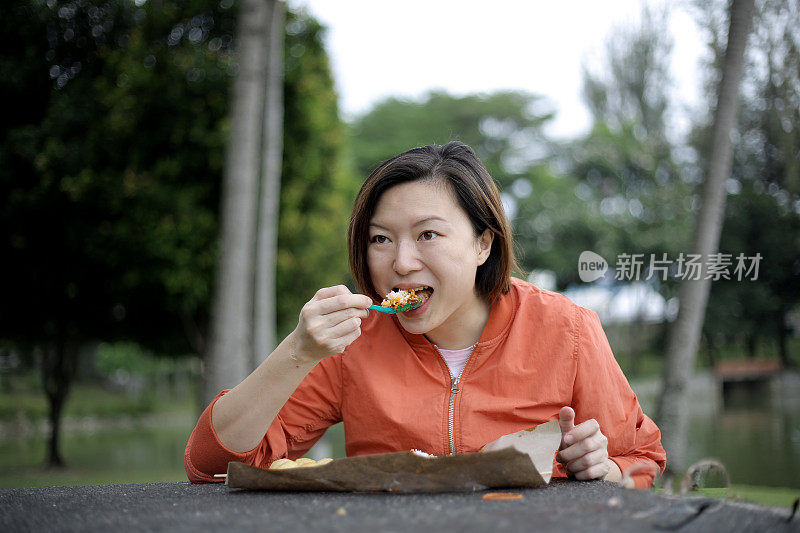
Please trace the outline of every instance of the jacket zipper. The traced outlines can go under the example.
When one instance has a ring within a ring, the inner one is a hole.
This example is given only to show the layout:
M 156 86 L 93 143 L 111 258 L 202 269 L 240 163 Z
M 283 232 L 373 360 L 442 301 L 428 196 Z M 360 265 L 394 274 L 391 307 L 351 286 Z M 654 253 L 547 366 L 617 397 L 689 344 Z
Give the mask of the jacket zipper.
M 449 370 L 449 367 L 444 359 L 444 357 L 439 350 L 438 346 L 434 345 L 434 346 L 448 369 L 451 378 L 450 395 L 448 418 L 448 428 L 450 451 L 451 455 L 455 455 L 454 436 L 454 409 L 455 395 L 460 391 L 459 386 L 460 379 L 474 352 L 477 344 L 472 346 L 472 350 L 458 376 L 453 377 Z

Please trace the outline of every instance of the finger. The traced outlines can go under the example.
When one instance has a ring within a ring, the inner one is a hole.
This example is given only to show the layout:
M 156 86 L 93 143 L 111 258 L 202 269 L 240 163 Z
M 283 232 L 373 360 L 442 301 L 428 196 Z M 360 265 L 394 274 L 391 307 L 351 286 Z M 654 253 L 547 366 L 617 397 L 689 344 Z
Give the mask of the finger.
M 324 327 L 332 327 L 351 318 L 356 318 L 363 319 L 369 316 L 368 311 L 361 309 L 351 307 L 316 317 Z
M 569 446 L 558 453 L 557 460 L 563 463 L 567 463 L 575 460 L 589 453 L 599 449 L 607 450 L 607 438 L 600 431 Z
M 566 442 L 565 439 L 566 434 L 574 427 L 575 412 L 571 407 L 563 406 L 559 413 L 559 423 L 562 435 L 561 448 L 563 448 L 572 442 Z
M 327 343 L 329 351 L 333 354 L 341 353 L 353 342 L 361 335 L 361 330 L 359 326 L 345 331 L 344 335 L 337 338 L 333 338 Z
M 575 479 L 582 480 L 603 479 L 609 472 L 610 468 L 607 462 L 605 462 L 600 464 L 596 464 L 586 469 L 581 471 L 574 474 Z
M 589 419 L 579 424 L 570 430 L 567 435 L 564 436 L 564 440 L 568 445 L 583 440 L 592 436 L 600 431 L 599 423 L 594 419 Z
M 351 292 L 346 286 L 342 285 L 335 285 L 337 286 L 326 287 L 319 289 L 315 294 L 312 300 L 320 300 L 332 297 L 337 295 L 344 294 L 351 294 Z
M 357 339 L 361 336 L 361 329 L 357 327 L 357 329 L 341 338 L 340 341 L 342 345 L 339 351 L 340 352 L 344 351 L 345 348 L 351 344 Z
M 352 308 L 365 310 L 372 304 L 372 300 L 367 296 L 359 294 L 353 294 L 348 292 L 347 294 L 340 294 L 323 299 L 310 302 L 317 314 L 324 315 L 332 313 L 343 309 Z
M 596 449 L 580 457 L 573 461 L 567 463 L 566 469 L 569 473 L 576 474 L 579 472 L 589 469 L 595 465 L 604 463 L 608 457 L 606 450 L 602 449 Z
M 351 335 L 357 331 L 360 332 L 361 318 L 355 317 L 343 321 L 336 325 L 328 329 L 324 338 L 329 339 L 329 342 L 335 341 L 339 341 L 343 338 Z

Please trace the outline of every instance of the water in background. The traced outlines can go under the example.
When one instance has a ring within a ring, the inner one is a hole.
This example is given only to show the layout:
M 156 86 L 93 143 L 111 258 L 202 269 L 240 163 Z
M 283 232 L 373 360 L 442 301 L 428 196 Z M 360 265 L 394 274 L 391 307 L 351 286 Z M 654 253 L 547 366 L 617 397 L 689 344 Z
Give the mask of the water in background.
M 693 412 L 690 430 L 690 462 L 710 456 L 719 459 L 728 469 L 732 483 L 800 488 L 800 386 L 783 384 L 778 389 L 737 398 L 725 406 L 708 376 L 700 375 L 693 386 Z M 0 486 L 47 485 L 69 485 L 91 483 L 120 483 L 158 481 L 184 481 L 183 452 L 189 434 L 196 420 L 194 414 L 189 413 L 177 420 L 105 429 L 96 427 L 90 431 L 65 432 L 62 451 L 69 468 L 62 471 L 43 471 L 41 465 L 46 451 L 44 438 L 0 439 Z M 342 425 L 336 424 L 309 454 L 313 456 L 344 457 Z M 632 383 L 646 412 L 652 414 L 658 387 L 658 380 Z
M 688 456 L 689 464 L 698 460 L 711 457 L 720 460 L 728 471 L 732 484 L 740 484 L 800 488 L 800 375 L 787 373 L 783 379 L 757 387 L 744 387 L 724 396 L 711 374 L 705 373 L 697 376 L 692 385 L 692 407 L 694 411 L 691 415 Z M 631 383 L 646 413 L 653 414 L 660 383 L 656 380 Z

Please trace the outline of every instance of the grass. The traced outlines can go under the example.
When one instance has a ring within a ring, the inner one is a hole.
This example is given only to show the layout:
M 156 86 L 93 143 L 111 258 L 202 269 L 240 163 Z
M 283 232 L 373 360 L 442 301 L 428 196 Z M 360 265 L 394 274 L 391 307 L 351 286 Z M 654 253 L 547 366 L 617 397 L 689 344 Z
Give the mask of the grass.
M 85 383 L 79 382 L 74 384 L 68 396 L 63 415 L 65 417 L 105 417 L 136 416 L 174 411 L 176 407 L 172 402 L 162 400 L 150 392 L 137 395 L 132 395 L 95 383 Z M 48 402 L 40 387 L 27 385 L 0 392 L 0 421 L 18 418 L 22 418 L 32 421 L 46 418 L 48 414 Z M 188 408 L 193 400 L 191 392 L 180 396 L 181 408 Z
M 729 490 L 724 488 L 703 488 L 692 492 L 692 494 L 750 502 L 775 507 L 782 507 L 791 508 L 796 500 L 800 497 L 800 489 L 796 489 L 773 487 L 746 485 L 732 485 Z

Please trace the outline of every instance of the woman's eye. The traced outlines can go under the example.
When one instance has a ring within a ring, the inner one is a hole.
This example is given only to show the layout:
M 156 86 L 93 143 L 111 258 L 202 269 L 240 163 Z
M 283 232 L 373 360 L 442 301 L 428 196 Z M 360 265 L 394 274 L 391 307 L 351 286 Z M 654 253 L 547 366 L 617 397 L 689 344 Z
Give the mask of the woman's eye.
M 429 240 L 433 239 L 437 234 L 436 232 L 430 231 L 426 231 L 420 234 L 420 240 L 426 241 Z
M 388 238 L 386 236 L 380 235 L 376 235 L 372 237 L 371 236 L 370 242 L 378 244 L 383 244 L 387 242 L 388 242 Z

